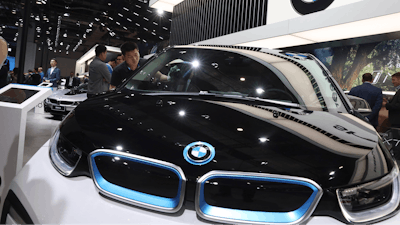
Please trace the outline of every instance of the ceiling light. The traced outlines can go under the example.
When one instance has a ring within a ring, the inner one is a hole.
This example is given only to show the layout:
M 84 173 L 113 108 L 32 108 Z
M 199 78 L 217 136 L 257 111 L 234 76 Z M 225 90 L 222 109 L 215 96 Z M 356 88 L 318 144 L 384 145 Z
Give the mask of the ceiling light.
M 122 17 L 124 16 L 120 13 L 118 13 L 118 16 Z
M 192 62 L 192 66 L 195 68 L 199 67 L 200 64 L 198 60 L 196 60 Z
M 125 7 L 123 7 L 124 10 L 129 11 L 129 9 Z
M 67 56 L 69 53 L 67 50 L 66 52 Z
M 149 19 L 145 17 L 143 17 L 144 20 L 149 21 Z
M 245 79 L 246 78 L 242 77 L 241 76 L 240 81 L 245 81 Z
M 60 42 L 60 46 L 63 46 L 63 42 Z
M 242 128 L 237 128 L 237 131 L 241 132 L 245 129 Z
M 108 3 L 109 6 L 111 6 L 111 3 Z
M 163 28 L 164 30 L 168 30 L 168 28 L 164 27 Z
M 95 18 L 96 21 L 100 21 L 100 19 L 99 18 Z
M 135 16 L 139 16 L 139 14 L 135 12 L 133 13 Z
M 111 17 L 108 18 L 111 20 L 113 20 L 113 18 Z
M 160 8 L 158 8 L 157 11 L 158 15 L 161 15 L 159 16 L 163 15 L 164 10 Z
M 16 10 L 14 8 L 12 11 L 12 14 L 16 14 Z
M 117 20 L 116 23 L 117 25 L 121 25 L 120 24 Z
M 67 10 L 71 8 L 69 6 L 65 6 L 65 10 L 66 8 Z
M 46 31 L 46 34 L 49 35 L 50 33 L 50 31 Z
M 135 25 L 140 27 L 140 24 L 136 23 L 135 24 Z
M 67 37 L 67 33 L 64 33 L 63 36 L 64 37 L 66 38 Z
M 159 36 L 160 39 L 163 40 L 163 37 Z
M 123 29 L 127 30 L 128 29 L 124 26 L 123 25 Z
M 134 5 L 138 8 L 140 8 L 142 7 L 138 5 Z
M 155 37 L 156 34 L 153 32 L 152 33 Z
M 269 141 L 269 139 L 264 137 L 260 137 L 262 138 L 259 138 L 260 142 L 265 143 L 263 142 Z
M 41 0 L 37 0 L 36 3 L 37 4 L 41 5 L 42 4 Z
M 262 88 L 257 88 L 256 90 L 257 94 L 261 94 L 265 92 Z
M 154 25 L 158 25 L 158 23 L 154 22 L 153 23 Z
M 126 19 L 130 22 L 131 22 L 133 21 L 129 18 Z
M 68 13 L 64 13 L 64 15 L 65 17 L 69 17 L 71 15 Z

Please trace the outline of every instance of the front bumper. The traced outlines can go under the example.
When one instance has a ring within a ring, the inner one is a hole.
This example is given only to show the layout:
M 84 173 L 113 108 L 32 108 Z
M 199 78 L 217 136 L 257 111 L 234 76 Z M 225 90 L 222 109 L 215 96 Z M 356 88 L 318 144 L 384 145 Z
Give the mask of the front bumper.
M 124 223 L 147 224 L 213 224 L 213 222 L 206 221 L 202 219 L 197 215 L 193 205 L 185 203 L 180 211 L 174 214 L 168 214 L 156 212 L 123 204 L 106 198 L 99 194 L 92 180 L 87 177 L 82 177 L 68 178 L 61 175 L 55 170 L 51 164 L 49 156 L 49 142 L 47 142 L 31 159 L 13 181 L 10 188 L 18 198 L 28 213 L 34 223 L 87 223 Z M 330 217 L 319 217 L 312 217 L 303 224 L 310 225 L 333 225 L 344 224 Z M 396 225 L 400 224 L 400 214 L 397 215 L 387 220 L 377 223 L 384 225 Z
M 55 104 L 50 102 L 46 102 L 45 100 L 44 104 L 44 108 L 45 112 L 48 112 L 52 114 L 61 115 L 65 115 L 69 113 L 69 112 L 73 110 L 78 106 L 76 105 L 71 105 Z

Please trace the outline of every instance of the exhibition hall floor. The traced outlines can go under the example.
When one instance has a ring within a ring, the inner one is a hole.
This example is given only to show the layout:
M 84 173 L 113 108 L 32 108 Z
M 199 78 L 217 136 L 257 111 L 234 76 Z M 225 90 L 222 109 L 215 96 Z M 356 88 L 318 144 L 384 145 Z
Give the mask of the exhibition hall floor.
M 35 113 L 33 109 L 28 112 L 27 117 L 26 130 L 24 150 L 24 155 L 23 164 L 25 165 L 28 160 L 39 150 L 41 146 L 49 140 L 55 129 L 59 124 L 61 122 L 61 118 L 54 118 L 51 114 L 47 113 L 42 114 L 40 113 Z

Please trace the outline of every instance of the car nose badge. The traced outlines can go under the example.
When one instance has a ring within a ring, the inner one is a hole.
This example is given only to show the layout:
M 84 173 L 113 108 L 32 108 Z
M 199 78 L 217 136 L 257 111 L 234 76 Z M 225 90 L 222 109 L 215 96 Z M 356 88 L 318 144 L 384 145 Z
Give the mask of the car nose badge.
M 199 141 L 191 143 L 184 148 L 183 155 L 186 161 L 194 165 L 204 165 L 208 163 L 214 158 L 215 154 L 215 150 L 213 146 L 205 142 Z

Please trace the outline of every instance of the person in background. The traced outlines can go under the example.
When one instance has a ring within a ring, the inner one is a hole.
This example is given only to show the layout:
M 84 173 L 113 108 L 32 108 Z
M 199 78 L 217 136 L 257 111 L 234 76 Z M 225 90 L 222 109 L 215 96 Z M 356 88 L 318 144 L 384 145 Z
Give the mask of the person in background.
M 74 87 L 79 86 L 80 83 L 79 78 L 78 78 L 74 76 L 74 71 L 73 73 L 71 70 L 70 75 L 67 79 L 66 77 L 66 84 L 65 84 L 67 89 L 73 88 Z
M 5 86 L 9 83 L 8 81 L 8 77 L 9 65 L 8 60 L 5 60 L 4 64 L 0 67 L 0 88 L 1 88 Z
M 44 72 L 43 73 L 43 69 L 44 68 L 40 67 L 38 68 L 38 72 L 41 77 L 41 82 L 43 82 Z
M 115 67 L 122 63 L 123 61 L 124 63 L 124 55 L 123 57 L 122 53 L 119 53 L 116 58 L 115 61 Z
M 400 87 L 400 72 L 398 72 L 392 75 L 392 82 L 395 88 L 396 93 L 395 94 L 392 99 L 387 102 L 385 107 L 389 112 L 389 119 L 390 125 L 392 129 L 393 139 L 396 140 L 400 140 Z M 400 153 L 400 145 L 398 141 L 394 141 L 393 151 L 396 159 L 399 159 Z
M 95 50 L 96 56 L 94 60 L 90 63 L 89 68 L 89 74 L 88 91 L 87 96 L 88 94 L 88 98 L 93 97 L 95 94 L 105 92 L 109 90 L 109 84 L 111 80 L 111 76 L 110 72 L 109 72 L 105 62 L 107 55 L 107 48 L 103 45 L 98 45 Z
M 54 57 L 50 62 L 51 68 L 48 69 L 46 74 L 43 79 L 47 82 L 51 83 L 54 85 L 51 87 L 56 88 L 58 87 L 58 81 L 60 81 L 61 77 L 61 72 L 59 68 L 57 68 L 57 61 Z
M 112 59 L 106 64 L 108 69 L 110 73 L 111 75 L 113 71 L 113 70 L 116 66 L 115 60 L 117 59 L 115 58 Z
M 382 96 L 382 89 L 376 87 L 371 84 L 373 77 L 371 73 L 366 73 L 362 75 L 362 80 L 363 84 L 353 88 L 350 90 L 349 95 L 351 95 L 359 97 L 364 99 L 367 101 L 371 108 L 372 112 L 366 117 L 369 121 L 373 126 L 374 126 L 375 130 L 378 125 L 378 120 L 379 112 L 382 106 L 383 97 Z
M 140 55 L 138 47 L 136 43 L 132 42 L 126 42 L 121 46 L 121 50 L 124 57 L 125 61 L 118 65 L 114 70 L 112 74 L 111 83 L 110 89 L 114 89 L 118 86 L 123 83 L 124 80 L 128 78 L 142 65 L 147 61 L 144 59 L 140 59 Z

